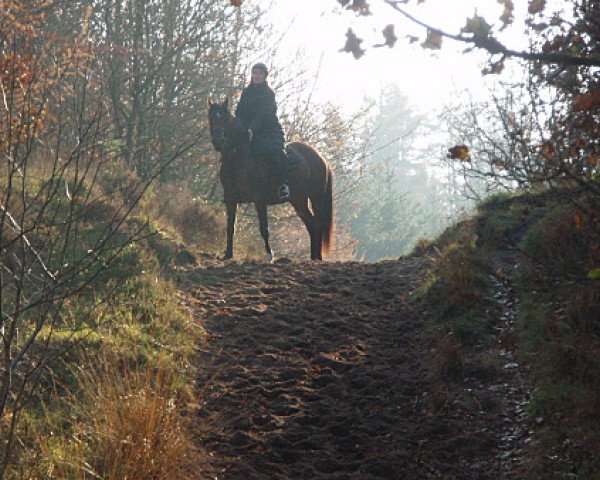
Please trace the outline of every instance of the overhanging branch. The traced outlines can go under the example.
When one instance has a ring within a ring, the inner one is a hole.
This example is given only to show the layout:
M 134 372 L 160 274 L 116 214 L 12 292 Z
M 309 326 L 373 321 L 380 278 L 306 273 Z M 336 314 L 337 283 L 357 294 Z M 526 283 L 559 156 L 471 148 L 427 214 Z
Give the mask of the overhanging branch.
M 434 33 L 446 38 L 469 44 L 475 47 L 485 50 L 491 54 L 500 54 L 506 57 L 513 57 L 550 64 L 568 65 L 577 66 L 593 66 L 600 67 L 600 57 L 589 57 L 558 53 L 531 52 L 511 50 L 492 37 L 485 37 L 469 36 L 453 34 L 432 26 L 416 18 L 399 5 L 405 1 L 399 0 L 385 0 L 383 1 L 412 22 L 425 28 Z

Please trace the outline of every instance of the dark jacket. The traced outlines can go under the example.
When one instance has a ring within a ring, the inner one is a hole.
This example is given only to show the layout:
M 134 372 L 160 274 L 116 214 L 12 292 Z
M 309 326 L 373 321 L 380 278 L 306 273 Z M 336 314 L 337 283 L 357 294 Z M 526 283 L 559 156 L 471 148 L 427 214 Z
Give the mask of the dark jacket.
M 235 112 L 236 117 L 246 129 L 251 129 L 253 133 L 253 138 L 252 143 L 261 149 L 274 150 L 283 149 L 284 143 L 284 132 L 277 116 L 277 106 L 273 90 L 266 84 L 250 84 L 243 90 Z

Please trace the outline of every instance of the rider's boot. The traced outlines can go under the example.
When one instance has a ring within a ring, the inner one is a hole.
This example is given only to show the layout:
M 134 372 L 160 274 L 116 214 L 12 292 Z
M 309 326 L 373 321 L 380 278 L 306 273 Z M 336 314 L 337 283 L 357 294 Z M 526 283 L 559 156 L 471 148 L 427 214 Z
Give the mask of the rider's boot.
M 290 194 L 288 183 L 288 168 L 289 162 L 285 150 L 281 150 L 281 152 L 277 159 L 278 180 L 280 185 L 278 189 L 278 196 L 280 200 L 284 200 L 289 198 Z

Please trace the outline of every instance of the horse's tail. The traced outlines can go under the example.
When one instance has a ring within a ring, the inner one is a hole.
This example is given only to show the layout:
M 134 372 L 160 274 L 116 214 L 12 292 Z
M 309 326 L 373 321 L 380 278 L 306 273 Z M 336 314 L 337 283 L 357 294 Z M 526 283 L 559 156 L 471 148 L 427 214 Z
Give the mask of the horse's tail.
M 320 225 L 320 229 L 322 233 L 322 237 L 321 250 L 322 254 L 329 254 L 333 246 L 333 242 L 334 224 L 333 219 L 334 215 L 333 202 L 333 177 L 331 168 L 326 164 L 326 185 L 324 195 L 322 201 L 322 207 L 317 219 Z

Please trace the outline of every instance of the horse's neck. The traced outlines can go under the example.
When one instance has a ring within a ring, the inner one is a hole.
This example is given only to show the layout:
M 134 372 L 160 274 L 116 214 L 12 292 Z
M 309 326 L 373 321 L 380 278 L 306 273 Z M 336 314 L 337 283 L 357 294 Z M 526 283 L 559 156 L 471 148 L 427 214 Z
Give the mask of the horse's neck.
M 227 133 L 228 137 L 235 139 L 235 143 L 242 143 L 246 133 L 244 128 L 234 116 L 230 116 L 227 123 Z
M 227 135 L 231 142 L 227 149 L 227 156 L 232 163 L 240 164 L 248 161 L 248 157 L 250 156 L 250 145 L 243 137 L 243 129 L 237 124 L 234 117 L 230 123 Z
M 240 146 L 238 145 L 229 147 L 224 153 L 222 157 L 223 166 L 236 172 L 242 172 L 249 168 L 250 160 L 250 151 L 249 147 L 245 146 Z

